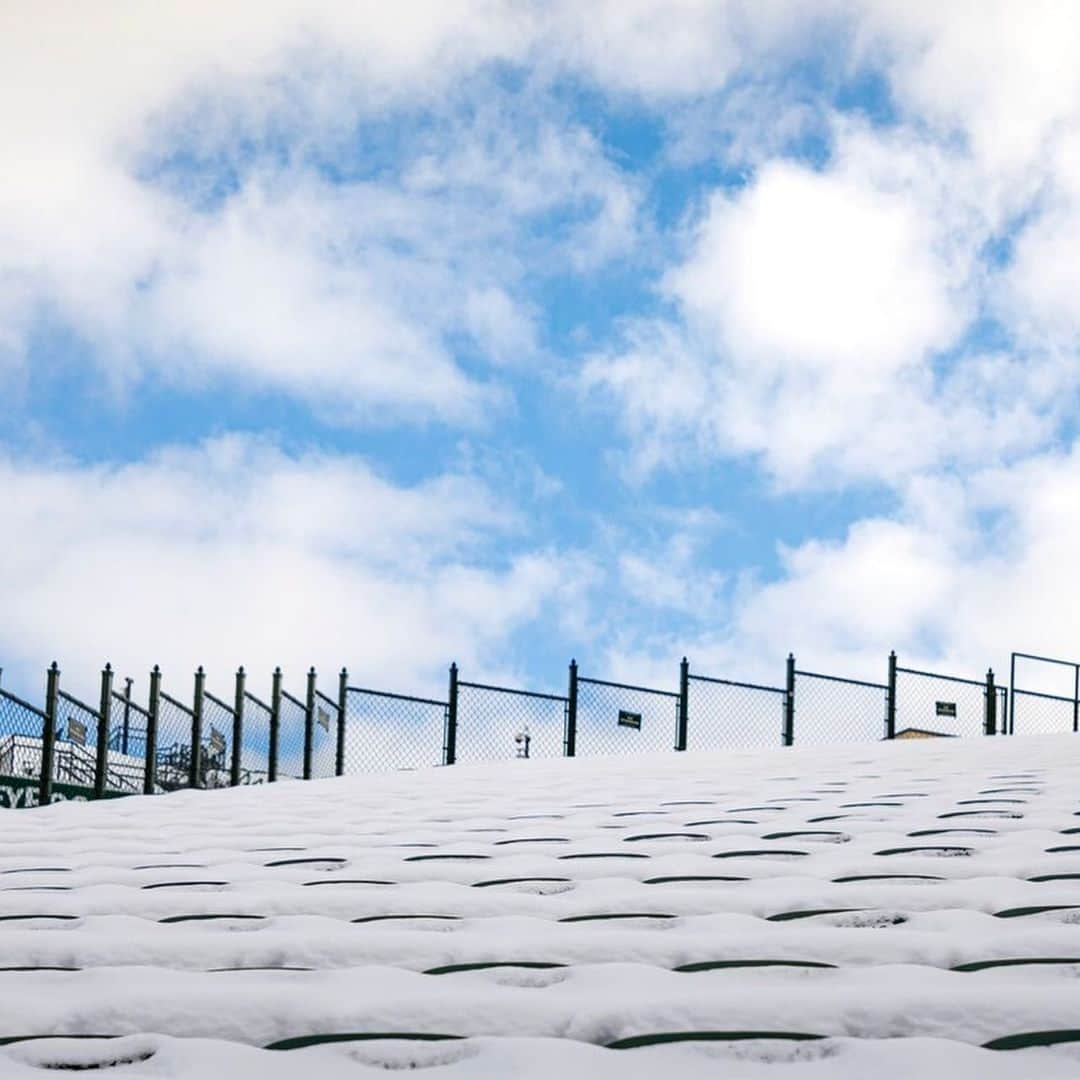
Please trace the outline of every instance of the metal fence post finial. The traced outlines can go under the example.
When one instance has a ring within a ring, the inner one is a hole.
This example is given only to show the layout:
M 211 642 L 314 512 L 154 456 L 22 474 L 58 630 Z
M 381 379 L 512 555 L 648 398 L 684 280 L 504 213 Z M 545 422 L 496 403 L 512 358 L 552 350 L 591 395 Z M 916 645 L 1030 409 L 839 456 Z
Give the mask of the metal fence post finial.
M 204 710 L 205 676 L 204 668 L 200 665 L 195 673 L 194 680 L 191 738 L 191 750 L 189 764 L 189 785 L 193 788 L 203 787 L 202 764 L 202 737 Z
M 689 676 L 689 665 L 688 660 L 684 655 L 680 665 L 680 671 L 677 732 L 675 750 L 684 752 L 687 748 L 688 732 Z
M 895 650 L 890 652 L 888 664 L 888 674 L 886 698 L 886 739 L 890 740 L 895 739 L 897 703 L 897 656 Z
M 108 742 L 111 713 L 113 674 L 111 664 L 107 663 L 102 671 L 99 704 L 96 752 L 94 793 L 96 798 L 102 798 L 105 792 L 108 766 Z
M 564 739 L 564 754 L 567 758 L 576 756 L 577 715 L 578 711 L 578 666 L 576 660 L 572 658 L 569 667 L 569 674 L 568 693 L 566 711 L 566 723 Z
M 303 750 L 303 779 L 307 780 L 311 779 L 312 771 L 312 756 L 316 699 L 316 669 L 312 665 L 307 676 L 307 688 L 305 706 L 304 739 Z
M 235 678 L 235 688 L 233 718 L 232 749 L 230 776 L 230 786 L 239 786 L 241 782 L 241 775 L 246 675 L 242 665 L 238 668 Z
M 272 678 L 271 707 L 269 726 L 268 771 L 268 782 L 275 782 L 277 778 L 277 772 L 279 749 L 279 738 L 282 696 L 282 671 L 279 665 L 274 671 Z
M 997 694 L 993 669 L 989 668 L 986 676 L 985 721 L 985 735 L 997 735 Z
M 794 742 L 795 690 L 796 678 L 796 661 L 793 653 L 789 653 L 786 668 L 786 690 L 784 704 L 783 746 L 791 746 Z
M 146 724 L 146 737 L 144 783 L 144 794 L 154 794 L 156 786 L 157 747 L 158 724 L 160 713 L 160 697 L 161 673 L 159 665 L 155 665 L 150 676 L 148 712 Z
M 454 765 L 456 761 L 457 726 L 458 720 L 458 668 L 456 662 L 452 662 L 449 671 L 449 687 L 445 742 L 444 747 L 444 765 Z
M 338 701 L 338 722 L 336 734 L 335 775 L 341 777 L 344 773 L 347 697 L 348 687 L 348 670 L 343 666 L 339 674 Z
M 40 806 L 45 806 L 51 802 L 53 776 L 60 670 L 57 662 L 53 661 L 47 672 L 45 716 L 42 734 L 42 738 L 38 800 Z

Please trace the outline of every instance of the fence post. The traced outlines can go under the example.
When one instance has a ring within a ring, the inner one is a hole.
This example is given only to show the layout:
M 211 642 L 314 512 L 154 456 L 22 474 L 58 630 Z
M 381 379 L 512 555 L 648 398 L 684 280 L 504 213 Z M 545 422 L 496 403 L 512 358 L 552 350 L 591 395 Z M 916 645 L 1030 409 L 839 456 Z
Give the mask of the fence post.
M 343 666 L 339 675 L 338 702 L 338 719 L 335 764 L 335 776 L 342 776 L 344 772 L 347 692 L 348 676 L 347 669 Z
M 53 776 L 58 694 L 60 670 L 55 660 L 47 671 L 45 715 L 42 737 L 38 802 L 43 807 L 51 802 Z
M 987 672 L 986 680 L 985 723 L 985 735 L 997 735 L 997 694 L 993 669 L 989 668 Z
M 794 736 L 796 662 L 793 653 L 787 658 L 786 673 L 786 692 L 784 702 L 783 746 L 793 746 Z
M 103 797 L 106 785 L 108 762 L 108 741 L 111 713 L 113 674 L 111 664 L 107 664 L 102 672 L 97 739 L 94 795 L 97 799 Z
M 246 675 L 242 665 L 237 671 L 235 678 L 234 713 L 233 722 L 230 780 L 231 786 L 239 786 L 241 782 L 241 767 L 242 749 Z
M 161 672 L 159 666 L 155 665 L 150 675 L 150 679 L 146 741 L 144 783 L 144 794 L 153 794 L 156 786 L 156 766 L 158 723 L 160 712 L 160 694 Z
M 1073 714 L 1073 733 L 1080 731 L 1080 663 L 1074 666 L 1074 691 Z
M 890 740 L 895 739 L 897 702 L 897 657 L 894 649 L 889 655 L 886 705 L 887 709 L 886 716 L 886 739 Z
M 684 655 L 680 665 L 680 673 L 677 729 L 675 750 L 684 752 L 687 748 L 688 726 L 689 670 L 688 659 Z
M 282 685 L 282 672 L 279 665 L 274 671 L 272 680 L 271 704 L 268 758 L 268 782 L 275 782 L 277 778 L 277 771 L 279 748 L 279 737 Z
M 564 754 L 567 758 L 576 756 L 576 743 L 578 700 L 578 667 L 576 659 L 572 659 L 569 666 L 569 679 L 566 718 L 566 726 L 564 736 Z
M 1015 734 L 1015 684 L 1016 652 L 1011 653 L 1010 668 L 1009 695 L 1008 711 L 1007 715 L 1008 731 L 1003 731 L 1003 734 Z
M 316 669 L 311 667 L 307 676 L 307 687 L 305 709 L 305 719 L 303 757 L 303 779 L 310 780 L 312 772 L 312 755 L 314 722 L 316 699 Z
M 204 710 L 205 673 L 201 664 L 194 675 L 194 682 L 191 739 L 191 750 L 189 766 L 189 785 L 193 788 L 202 788 L 202 738 Z
M 453 765 L 456 761 L 456 748 L 458 713 L 458 669 L 455 661 L 449 668 L 449 689 L 446 728 L 446 735 L 444 749 L 444 765 Z
M 130 730 L 130 708 L 132 693 L 133 679 L 129 677 L 125 679 L 124 704 L 124 713 L 123 717 L 121 751 L 126 757 L 129 752 Z

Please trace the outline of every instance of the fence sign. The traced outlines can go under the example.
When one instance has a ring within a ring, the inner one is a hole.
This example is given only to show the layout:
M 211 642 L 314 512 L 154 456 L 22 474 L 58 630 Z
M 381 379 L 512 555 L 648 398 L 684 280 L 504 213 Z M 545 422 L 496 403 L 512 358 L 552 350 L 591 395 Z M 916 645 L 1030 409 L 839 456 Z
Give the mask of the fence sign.
M 635 730 L 640 730 L 642 723 L 642 714 L 636 713 L 625 710 L 619 710 L 618 715 L 618 726 L 622 726 L 631 728 Z
M 955 702 L 948 702 L 938 701 L 936 704 L 936 715 L 942 717 L 947 717 L 956 718 L 957 714 L 957 707 Z
M 328 712 L 320 706 L 317 709 L 317 721 L 324 731 L 329 732 L 330 722 L 330 716 Z
M 225 738 L 222 732 L 212 726 L 211 725 L 209 743 L 209 747 L 214 754 L 224 754 L 226 747 Z
M 86 746 L 87 730 L 85 724 L 73 718 L 68 718 L 68 740 L 75 745 Z

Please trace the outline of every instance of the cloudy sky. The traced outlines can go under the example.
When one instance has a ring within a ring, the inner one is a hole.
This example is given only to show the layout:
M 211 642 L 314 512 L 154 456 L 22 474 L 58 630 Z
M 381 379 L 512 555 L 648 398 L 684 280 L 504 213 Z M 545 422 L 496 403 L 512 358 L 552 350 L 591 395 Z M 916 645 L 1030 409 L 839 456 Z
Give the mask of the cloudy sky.
M 671 684 L 683 652 L 701 673 L 777 681 L 788 649 L 813 668 L 880 678 L 889 647 L 909 662 L 977 675 L 1015 649 L 1080 655 L 1080 456 L 1076 420 L 1080 304 L 1080 16 L 1072 0 L 788 3 L 784 0 L 401 0 L 397 3 L 9 0 L 0 9 L 0 656 L 5 684 L 37 690 L 45 663 L 59 659 L 73 689 L 89 687 L 104 660 L 140 678 L 154 661 L 184 687 L 200 662 L 218 687 L 243 662 L 257 690 L 279 662 L 296 690 L 309 663 L 384 689 L 440 692 L 451 658 L 473 677 L 557 689 L 573 654 L 589 672 Z

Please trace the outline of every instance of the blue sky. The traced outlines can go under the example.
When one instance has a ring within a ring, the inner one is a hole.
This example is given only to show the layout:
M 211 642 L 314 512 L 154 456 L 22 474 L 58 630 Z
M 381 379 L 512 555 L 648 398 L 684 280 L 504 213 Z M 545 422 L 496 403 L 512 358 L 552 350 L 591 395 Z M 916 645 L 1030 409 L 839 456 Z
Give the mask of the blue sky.
M 475 677 L 557 689 L 571 654 L 593 673 L 669 683 L 684 652 L 703 673 L 775 681 L 791 648 L 815 668 L 879 677 L 886 653 L 967 673 L 1006 666 L 1010 648 L 1080 654 L 1072 549 L 1080 471 L 1074 448 L 1080 219 L 1080 80 L 1074 71 L 1079 22 L 1068 4 L 895 5 L 835 0 L 818 5 L 629 1 L 595 6 L 540 2 L 321 6 L 273 4 L 104 6 L 95 14 L 14 3 L 4 13 L 0 65 L 12 82 L 0 115 L 10 165 L 0 178 L 0 476 L 8 525 L 0 545 L 0 654 L 6 683 L 33 690 L 53 657 L 85 688 L 105 659 L 141 678 L 155 661 L 184 686 L 199 662 L 222 684 L 240 662 L 255 672 L 348 666 L 364 684 L 433 694 L 455 657 Z

